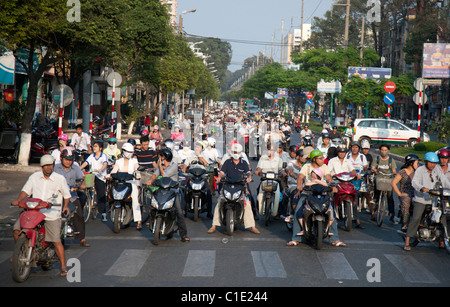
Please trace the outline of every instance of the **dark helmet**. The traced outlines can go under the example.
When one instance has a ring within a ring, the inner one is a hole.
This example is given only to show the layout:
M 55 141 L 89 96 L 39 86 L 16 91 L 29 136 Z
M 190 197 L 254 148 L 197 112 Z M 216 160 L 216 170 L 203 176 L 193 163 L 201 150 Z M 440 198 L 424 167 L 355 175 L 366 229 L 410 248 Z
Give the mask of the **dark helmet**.
M 415 154 L 407 154 L 409 155 L 405 156 L 404 162 L 406 167 L 408 167 L 408 166 L 413 164 L 415 160 L 416 161 L 420 161 L 420 158 Z
M 131 138 L 127 140 L 127 143 L 129 143 L 133 145 L 134 146 L 137 144 L 135 139 Z
M 289 151 L 292 152 L 297 152 L 299 150 L 299 146 L 297 145 L 292 145 L 289 147 Z
M 343 152 L 347 152 L 347 150 L 345 146 L 338 146 L 336 150 L 338 152 L 336 153 Z
M 322 135 L 322 139 L 326 138 L 330 139 L 330 134 L 328 133 L 323 133 Z
M 68 160 L 74 160 L 75 156 L 72 151 L 71 149 L 65 148 L 61 153 L 61 158 L 64 158 Z
M 164 157 L 168 162 L 171 162 L 173 157 L 172 151 L 168 148 L 164 148 L 160 151 L 160 155 Z

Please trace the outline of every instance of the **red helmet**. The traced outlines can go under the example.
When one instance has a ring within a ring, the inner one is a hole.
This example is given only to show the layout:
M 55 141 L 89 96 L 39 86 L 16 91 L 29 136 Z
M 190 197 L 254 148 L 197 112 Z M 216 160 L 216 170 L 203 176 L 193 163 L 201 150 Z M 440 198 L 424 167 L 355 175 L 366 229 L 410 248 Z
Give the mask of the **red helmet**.
M 141 133 L 142 136 L 149 135 L 149 131 L 147 130 L 143 130 Z
M 438 153 L 438 157 L 441 158 L 441 157 L 450 158 L 450 150 L 447 149 L 447 148 L 443 148 L 439 150 Z

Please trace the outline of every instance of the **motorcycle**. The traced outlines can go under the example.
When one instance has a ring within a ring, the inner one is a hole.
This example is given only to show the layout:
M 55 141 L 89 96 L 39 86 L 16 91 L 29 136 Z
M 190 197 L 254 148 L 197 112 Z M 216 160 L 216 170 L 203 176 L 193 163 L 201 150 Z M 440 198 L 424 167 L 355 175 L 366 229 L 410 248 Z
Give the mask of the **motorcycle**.
M 112 181 L 109 185 L 110 189 L 109 188 L 108 199 L 110 204 L 111 210 L 111 219 L 114 225 L 113 230 L 115 233 L 119 233 L 122 226 L 128 226 L 133 219 L 132 203 L 131 194 L 132 190 L 132 186 L 129 180 L 131 180 L 135 177 L 131 174 L 123 172 L 119 172 L 111 175 L 110 180 Z
M 344 173 L 334 174 L 333 179 L 339 181 L 336 185 L 338 191 L 334 197 L 334 201 L 337 219 L 344 222 L 345 228 L 347 231 L 351 231 L 353 216 L 353 205 L 355 201 L 357 191 L 355 187 L 351 182 L 357 179 L 357 176 L 353 174 L 346 172 L 342 172 Z
M 107 127 L 103 125 L 101 125 L 97 127 L 92 131 L 92 139 L 95 140 L 108 140 L 111 136 L 111 127 Z M 115 126 L 114 128 L 114 133 L 115 131 Z
M 32 267 L 40 266 L 45 270 L 49 270 L 54 262 L 59 261 L 54 248 L 53 244 L 49 243 L 45 241 L 45 229 L 44 225 L 45 215 L 38 210 L 50 208 L 51 204 L 40 199 L 34 198 L 29 198 L 20 202 L 18 206 L 24 209 L 20 216 L 20 232 L 18 241 L 16 242 L 12 259 L 12 275 L 14 280 L 21 283 L 26 281 L 30 275 Z
M 279 185 L 281 185 L 281 174 L 276 173 L 272 172 L 261 172 L 262 177 L 261 180 L 261 185 L 260 187 L 263 192 L 262 203 L 259 203 L 259 215 L 264 216 L 265 220 L 265 225 L 268 226 L 270 220 L 270 216 L 275 217 L 278 213 L 278 206 L 280 205 L 275 203 L 275 194 Z M 279 200 L 282 201 L 282 199 Z
M 78 233 L 74 231 L 73 222 L 73 218 L 76 213 L 77 215 L 77 208 L 74 204 L 73 202 L 77 199 L 79 199 L 77 192 L 79 184 L 83 181 L 83 179 L 80 179 L 76 180 L 76 186 L 70 188 L 71 196 L 69 204 L 69 208 L 70 212 L 68 216 L 62 215 L 61 241 L 64 246 L 65 239 L 69 237 L 72 237 Z
M 219 217 L 222 222 L 226 227 L 228 235 L 232 236 L 235 229 L 244 223 L 244 218 L 243 220 L 244 212 L 245 201 L 246 183 L 246 176 L 238 177 L 231 177 L 227 176 L 226 178 L 222 178 L 223 186 L 220 194 L 220 198 Z M 250 203 L 247 204 L 250 206 Z
M 416 237 L 410 239 L 409 245 L 413 247 L 417 246 L 420 242 L 438 242 L 443 241 L 445 249 L 450 253 L 450 240 L 448 226 L 448 221 L 450 218 L 450 189 L 442 188 L 433 189 L 428 192 L 433 199 L 432 204 L 426 205 L 418 228 Z M 399 230 L 397 232 L 405 241 L 406 237 L 406 233 Z M 410 207 L 410 211 L 414 210 Z
M 18 129 L 8 128 L 4 128 L 0 133 L 0 156 L 2 159 L 9 160 L 9 159 L 13 160 L 13 163 L 17 163 L 18 159 L 20 144 L 20 133 Z
M 303 143 L 301 148 L 304 148 L 309 146 L 313 146 L 313 137 L 310 135 L 305 135 L 302 140 L 302 144 Z
M 301 129 L 301 126 L 300 121 L 296 121 L 295 124 L 295 129 L 297 133 L 299 133 Z
M 290 131 L 283 131 L 283 133 L 285 136 L 285 140 L 283 146 L 284 144 L 284 150 L 288 151 L 289 147 L 290 147 L 291 133 Z
M 158 245 L 160 241 L 160 236 L 165 235 L 170 239 L 178 229 L 176 214 L 176 209 L 174 206 L 176 200 L 177 194 L 176 190 L 179 184 L 168 177 L 163 177 L 155 180 L 154 185 L 159 189 L 155 190 L 151 198 L 150 213 L 150 220 L 149 227 L 154 235 L 154 244 Z
M 184 176 L 188 178 L 185 190 L 186 212 L 193 213 L 194 215 L 194 221 L 198 221 L 199 215 L 207 210 L 207 199 L 208 179 L 208 174 L 205 168 L 197 167 L 190 167 L 187 173 L 183 173 Z
M 343 142 L 347 149 L 348 150 L 350 149 L 350 145 L 352 141 L 352 135 L 345 133 L 342 138 L 343 140 Z
M 317 250 L 322 249 L 323 241 L 328 235 L 328 226 L 332 213 L 329 213 L 330 207 L 330 202 L 332 202 L 331 192 L 333 188 L 330 186 L 326 187 L 320 184 L 316 184 L 311 186 L 305 186 L 303 190 L 309 193 L 306 198 L 306 202 L 303 213 L 304 237 L 307 241 L 314 241 Z

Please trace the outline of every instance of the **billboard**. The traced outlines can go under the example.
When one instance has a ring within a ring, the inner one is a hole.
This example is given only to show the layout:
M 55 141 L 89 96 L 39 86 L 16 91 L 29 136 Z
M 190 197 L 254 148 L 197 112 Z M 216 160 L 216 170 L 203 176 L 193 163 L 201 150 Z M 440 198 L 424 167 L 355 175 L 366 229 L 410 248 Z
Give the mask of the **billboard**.
M 390 79 L 391 77 L 391 68 L 368 67 L 349 67 L 348 70 L 348 79 L 349 83 L 351 80 L 351 76 L 356 75 L 364 79 Z
M 450 78 L 450 43 L 424 43 L 423 56 L 423 63 L 422 78 Z

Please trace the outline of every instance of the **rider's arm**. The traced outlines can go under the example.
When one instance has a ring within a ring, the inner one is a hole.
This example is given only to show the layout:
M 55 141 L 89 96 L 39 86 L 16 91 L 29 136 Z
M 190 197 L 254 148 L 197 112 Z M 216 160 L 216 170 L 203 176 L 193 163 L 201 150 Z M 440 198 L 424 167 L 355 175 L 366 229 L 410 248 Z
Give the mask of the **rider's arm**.
M 21 201 L 28 197 L 29 196 L 26 192 L 22 191 L 21 191 L 17 199 L 11 202 L 13 203 L 10 203 L 14 206 L 17 206 L 20 202 Z

